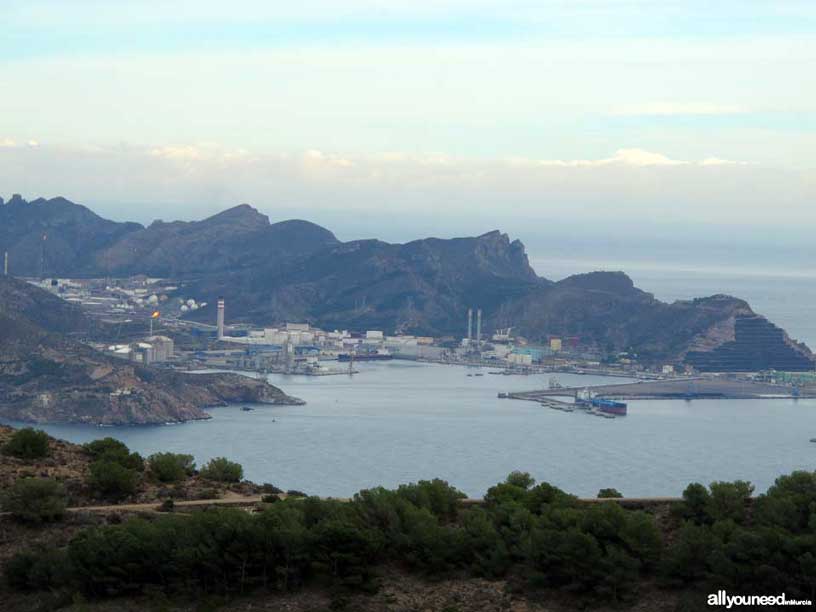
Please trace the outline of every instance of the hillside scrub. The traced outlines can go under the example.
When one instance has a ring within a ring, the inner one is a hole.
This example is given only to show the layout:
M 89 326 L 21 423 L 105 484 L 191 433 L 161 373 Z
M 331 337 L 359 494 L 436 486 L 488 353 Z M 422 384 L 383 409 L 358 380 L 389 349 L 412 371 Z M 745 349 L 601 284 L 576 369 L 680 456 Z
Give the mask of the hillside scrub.
M 156 453 L 148 457 L 148 463 L 150 475 L 159 482 L 166 483 L 175 483 L 181 481 L 194 474 L 195 464 L 194 459 L 192 455 L 183 454 L 167 453 Z
M 126 444 L 112 438 L 105 438 L 100 440 L 96 440 L 83 446 L 84 451 L 92 457 L 94 461 L 90 464 L 88 483 L 92 491 L 96 494 L 108 499 L 122 499 L 136 493 L 145 467 L 143 458 L 136 452 L 131 453 Z
M 36 523 L 55 521 L 61 519 L 65 512 L 67 504 L 67 497 L 63 486 L 55 480 L 42 478 L 20 478 L 0 496 L 0 506 L 3 511 L 11 513 L 13 517 L 23 522 Z
M 49 447 L 49 437 L 45 432 L 28 428 L 24 428 L 15 432 L 7 443 L 3 446 L 2 451 L 4 454 L 26 460 L 38 459 L 48 456 L 50 452 Z
M 257 590 L 290 591 L 314 579 L 344 588 L 375 590 L 378 566 L 391 562 L 432 577 L 465 573 L 473 576 L 510 579 L 520 588 L 562 590 L 588 599 L 621 602 L 636 600 L 639 584 L 656 580 L 665 588 L 723 588 L 743 593 L 786 593 L 788 597 L 813 598 L 816 587 L 816 473 L 796 472 L 779 478 L 770 490 L 747 504 L 752 487 L 742 482 L 690 486 L 673 517 L 672 537 L 666 539 L 651 513 L 623 508 L 614 501 L 587 505 L 548 483 L 535 484 L 529 475 L 515 473 L 489 490 L 482 505 L 470 508 L 459 503 L 464 495 L 442 480 L 422 481 L 392 490 L 377 488 L 361 491 L 349 502 L 311 498 L 275 500 L 254 515 L 238 509 L 215 509 L 183 516 L 168 513 L 152 519 L 140 518 L 83 531 L 65 547 L 22 552 L 11 560 L 5 570 L 8 583 L 18 589 L 81 592 L 93 598 L 150 592 L 233 595 Z
M 201 477 L 205 479 L 217 482 L 232 483 L 239 483 L 243 478 L 243 468 L 240 464 L 231 461 L 223 457 L 218 457 L 211 460 L 203 466 L 200 472 Z

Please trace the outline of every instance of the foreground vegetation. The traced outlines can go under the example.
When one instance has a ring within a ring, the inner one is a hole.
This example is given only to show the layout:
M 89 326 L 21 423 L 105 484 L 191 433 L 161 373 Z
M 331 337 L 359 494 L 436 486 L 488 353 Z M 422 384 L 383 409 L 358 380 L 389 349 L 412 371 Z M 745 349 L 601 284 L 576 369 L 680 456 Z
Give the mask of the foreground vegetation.
M 646 511 L 626 509 L 613 499 L 589 505 L 546 483 L 536 484 L 528 474 L 515 473 L 488 491 L 481 505 L 462 504 L 463 494 L 441 480 L 424 481 L 390 490 L 379 488 L 361 491 L 350 502 L 269 495 L 258 512 L 227 508 L 194 513 L 155 515 L 82 530 L 64 547 L 40 546 L 19 552 L 4 565 L 5 582 L 15 590 L 61 592 L 95 598 L 156 592 L 191 595 L 237 595 L 259 590 L 292 591 L 313 580 L 330 581 L 336 588 L 376 590 L 378 569 L 388 562 L 434 577 L 453 574 L 508 579 L 521 590 L 556 589 L 586 597 L 616 601 L 632 600 L 643 583 L 658 583 L 661 587 L 766 594 L 785 593 L 789 598 L 816 599 L 816 473 L 796 472 L 779 478 L 766 494 L 753 498 L 750 483 L 691 484 L 669 514 L 659 519 Z M 113 465 L 162 482 L 173 482 L 195 470 L 191 456 L 162 454 L 138 461 L 122 444 L 107 440 L 85 446 L 97 466 L 120 473 Z M 23 478 L 3 504 L 22 520 L 59 520 L 64 511 L 60 487 Z M 219 458 L 204 467 L 210 478 L 232 480 L 243 477 L 239 465 Z M 619 497 L 618 491 L 601 490 L 600 497 Z

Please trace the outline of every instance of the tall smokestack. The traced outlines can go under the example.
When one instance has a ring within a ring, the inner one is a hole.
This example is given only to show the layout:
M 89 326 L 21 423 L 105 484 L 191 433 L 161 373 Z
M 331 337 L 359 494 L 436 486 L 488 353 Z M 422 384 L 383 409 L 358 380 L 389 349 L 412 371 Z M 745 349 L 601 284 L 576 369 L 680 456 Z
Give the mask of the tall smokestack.
M 472 322 L 473 312 L 472 308 L 468 308 L 467 330 L 467 334 L 468 344 L 470 344 L 472 337 Z
M 477 313 L 477 322 L 476 341 L 478 346 L 481 346 L 481 334 L 482 314 L 482 310 L 478 308 Z
M 217 339 L 221 341 L 224 337 L 224 315 L 225 303 L 223 297 L 219 297 L 217 303 Z

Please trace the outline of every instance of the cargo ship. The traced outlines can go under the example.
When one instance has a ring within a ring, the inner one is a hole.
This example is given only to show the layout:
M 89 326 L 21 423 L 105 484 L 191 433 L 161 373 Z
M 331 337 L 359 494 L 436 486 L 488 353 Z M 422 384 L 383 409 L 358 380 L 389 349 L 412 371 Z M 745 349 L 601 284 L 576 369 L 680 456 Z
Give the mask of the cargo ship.
M 623 402 L 593 396 L 586 388 L 581 392 L 576 394 L 575 403 L 583 407 L 596 410 L 606 414 L 621 416 L 627 415 L 627 404 Z
M 342 362 L 359 361 L 374 361 L 389 360 L 393 359 L 393 355 L 386 350 L 382 350 L 367 352 L 369 351 L 358 353 L 342 353 L 338 355 L 338 361 Z

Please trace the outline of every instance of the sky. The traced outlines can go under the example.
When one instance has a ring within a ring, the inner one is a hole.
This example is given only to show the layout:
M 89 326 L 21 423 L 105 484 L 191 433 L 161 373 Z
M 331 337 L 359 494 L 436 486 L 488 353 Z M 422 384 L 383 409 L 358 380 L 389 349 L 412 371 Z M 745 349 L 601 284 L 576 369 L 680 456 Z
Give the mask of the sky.
M 2 0 L 0 14 L 0 196 L 22 193 L 25 198 L 65 196 L 116 220 L 195 219 L 246 201 L 276 220 L 295 216 L 325 223 L 343 238 L 378 236 L 397 242 L 427 235 L 448 236 L 502 229 L 544 250 L 546 244 L 572 245 L 572 257 L 594 245 L 603 245 L 592 257 L 603 258 L 611 247 L 633 242 L 677 256 L 679 246 L 696 239 L 713 247 L 725 241 L 740 247 L 720 250 L 718 256 L 775 248 L 780 259 L 814 264 L 811 235 L 816 225 L 816 6 L 812 0 L 572 0 L 504 1 L 302 0 L 296 3 L 270 0 Z

